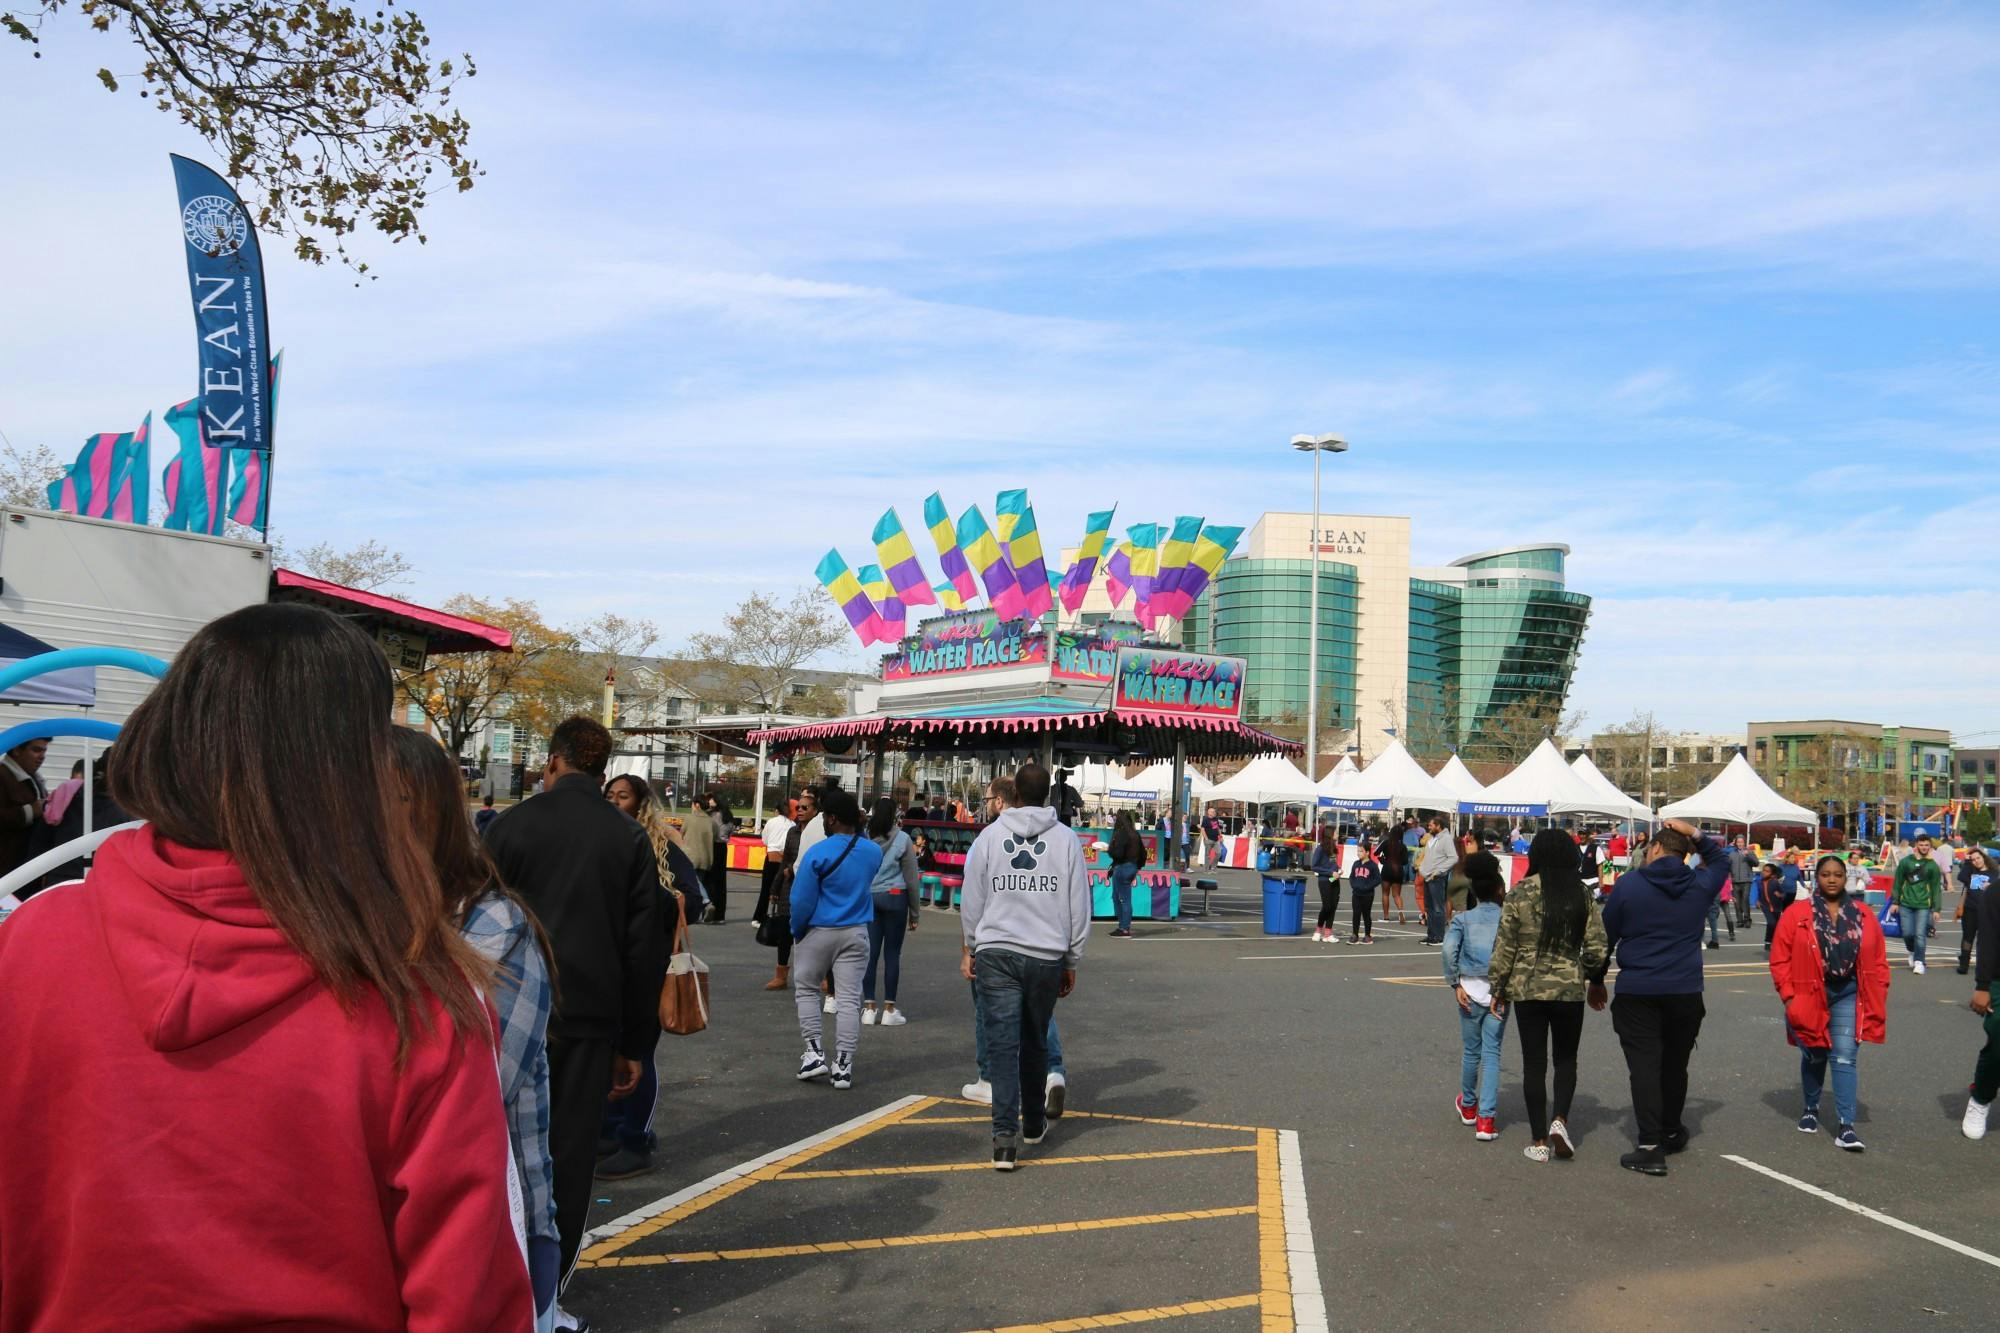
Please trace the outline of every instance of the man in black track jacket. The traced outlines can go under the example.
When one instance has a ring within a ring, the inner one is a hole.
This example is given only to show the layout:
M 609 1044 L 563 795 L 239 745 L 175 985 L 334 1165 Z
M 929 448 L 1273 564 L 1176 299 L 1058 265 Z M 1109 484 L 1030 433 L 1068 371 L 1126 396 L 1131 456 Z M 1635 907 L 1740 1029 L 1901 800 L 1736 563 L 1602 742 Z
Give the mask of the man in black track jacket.
M 602 796 L 603 775 L 612 745 L 607 729 L 585 716 L 562 721 L 551 737 L 544 791 L 493 820 L 484 837 L 504 881 L 527 902 L 548 935 L 555 963 L 557 1006 L 549 1022 L 550 1144 L 563 1274 L 567 1275 L 580 1247 L 592 1191 L 598 1130 L 607 1094 L 629 1094 L 641 1075 L 640 1063 L 658 1041 L 658 1003 L 665 967 L 663 916 L 655 855 L 645 831 Z

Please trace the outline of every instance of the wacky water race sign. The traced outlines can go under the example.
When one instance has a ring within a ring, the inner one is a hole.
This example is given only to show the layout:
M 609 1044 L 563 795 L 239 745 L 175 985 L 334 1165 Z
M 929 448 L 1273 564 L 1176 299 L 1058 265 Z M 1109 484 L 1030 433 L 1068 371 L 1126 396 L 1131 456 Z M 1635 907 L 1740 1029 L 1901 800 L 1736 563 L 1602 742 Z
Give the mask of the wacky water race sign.
M 920 626 L 917 632 L 905 641 L 901 650 L 884 658 L 882 679 L 888 683 L 1038 665 L 1048 662 L 1048 638 L 1037 629 L 1031 633 L 1025 620 L 1003 620 L 993 611 L 984 611 L 934 619 Z
M 1113 708 L 1120 712 L 1143 712 L 1213 718 L 1240 719 L 1246 666 L 1242 659 L 1193 653 L 1171 648 L 1125 645 L 1117 648 Z

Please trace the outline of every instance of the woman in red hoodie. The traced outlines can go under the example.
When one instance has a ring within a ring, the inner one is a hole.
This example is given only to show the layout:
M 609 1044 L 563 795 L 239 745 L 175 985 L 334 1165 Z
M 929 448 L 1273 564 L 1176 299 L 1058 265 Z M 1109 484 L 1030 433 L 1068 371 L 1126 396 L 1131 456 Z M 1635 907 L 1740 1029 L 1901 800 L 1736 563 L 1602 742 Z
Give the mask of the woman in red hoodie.
M 1847 893 L 1847 867 L 1841 856 L 1821 856 L 1815 870 L 1815 895 L 1789 905 L 1777 925 L 1769 960 L 1771 975 L 1785 1006 L 1788 1041 L 1800 1048 L 1804 1110 L 1797 1127 L 1804 1133 L 1819 1131 L 1818 1109 L 1830 1061 L 1839 1125 L 1835 1141 L 1844 1150 L 1859 1152 L 1865 1148 L 1854 1129 L 1858 1090 L 1858 1043 L 1885 1041 L 1889 973 L 1884 935 L 1873 912 Z
M 510 1214 L 509 1143 L 497 1078 L 491 1017 L 474 986 L 490 970 L 447 923 L 437 885 L 407 831 L 388 763 L 392 681 L 382 652 L 358 630 L 323 610 L 268 604 L 227 615 L 201 630 L 126 724 L 109 766 L 114 798 L 148 825 L 107 840 L 86 883 L 44 891 L 0 926 L 0 1126 L 0 1332 L 264 1326 L 445 1330 L 531 1328 L 533 1312 L 523 1250 Z M 87 1126 L 118 1123 L 116 1151 Z

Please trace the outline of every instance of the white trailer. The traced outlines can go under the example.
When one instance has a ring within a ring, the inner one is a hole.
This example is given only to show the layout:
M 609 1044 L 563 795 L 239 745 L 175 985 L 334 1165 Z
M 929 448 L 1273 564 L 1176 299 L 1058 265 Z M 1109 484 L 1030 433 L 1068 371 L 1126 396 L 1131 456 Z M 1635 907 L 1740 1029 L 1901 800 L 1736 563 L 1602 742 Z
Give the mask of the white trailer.
M 0 622 L 57 648 L 108 646 L 128 648 L 169 661 L 202 625 L 230 611 L 268 601 L 271 582 L 270 547 L 261 543 L 171 531 L 41 510 L 0 506 Z M 101 667 L 96 672 L 96 702 L 85 715 L 121 723 L 153 687 L 150 676 Z M 99 744 L 66 738 L 53 742 L 43 773 L 51 785 L 68 777 L 72 762 Z M 49 705 L 0 701 L 0 726 L 73 711 Z

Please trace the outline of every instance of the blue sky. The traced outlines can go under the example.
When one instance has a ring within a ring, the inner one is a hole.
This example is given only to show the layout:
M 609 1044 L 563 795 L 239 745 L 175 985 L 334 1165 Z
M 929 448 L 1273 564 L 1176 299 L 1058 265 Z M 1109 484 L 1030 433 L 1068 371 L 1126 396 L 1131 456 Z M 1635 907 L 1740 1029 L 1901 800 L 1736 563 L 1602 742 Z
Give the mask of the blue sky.
M 1673 726 L 1733 731 L 1751 717 L 1842 716 L 2000 734 L 1992 625 L 2000 362 L 1993 321 L 2000 198 L 2000 21 L 1984 6 L 1008 5 L 597 4 L 554 24 L 546 5 L 423 4 L 438 48 L 472 50 L 481 68 L 463 98 L 487 178 L 432 209 L 428 247 L 376 248 L 377 283 L 272 257 L 274 341 L 288 349 L 273 516 L 293 544 L 382 538 L 413 558 L 412 597 L 529 595 L 555 615 L 649 614 L 676 644 L 753 589 L 789 590 L 834 541 L 858 561 L 874 514 L 893 501 L 910 525 L 933 486 L 957 506 L 1027 484 L 1051 546 L 1113 498 L 1131 516 L 1197 512 L 1228 523 L 1309 501 L 1291 433 L 1340 429 L 1355 445 L 1328 473 L 1327 509 L 1411 514 L 1419 562 L 1529 539 L 1571 543 L 1571 585 L 1599 599 L 1572 700 L 1600 725 L 1647 707 Z M 90 72 L 137 62 L 69 17 L 50 27 L 44 60 L 0 47 L 0 117 L 17 128 L 0 168 L 10 274 L 0 293 L 0 431 L 62 450 L 187 395 L 194 360 L 166 153 L 208 154 L 164 116 L 98 88 Z

